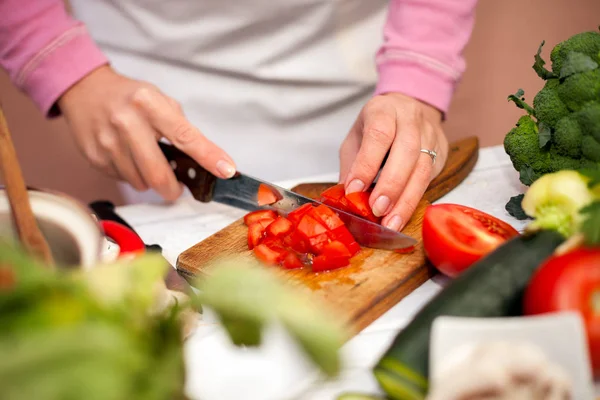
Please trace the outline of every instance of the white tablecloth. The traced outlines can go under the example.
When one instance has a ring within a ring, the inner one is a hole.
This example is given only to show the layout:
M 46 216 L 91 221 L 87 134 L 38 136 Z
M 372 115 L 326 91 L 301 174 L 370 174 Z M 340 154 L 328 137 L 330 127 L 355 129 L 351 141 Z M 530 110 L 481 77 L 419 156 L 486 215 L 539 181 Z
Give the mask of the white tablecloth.
M 282 329 L 275 325 L 267 330 L 263 343 L 259 348 L 243 349 L 233 346 L 209 310 L 204 314 L 199 330 L 186 342 L 187 372 L 187 389 L 191 398 L 205 400 L 282 400 L 286 399 L 311 400 L 332 400 L 345 391 L 353 390 L 371 393 L 381 393 L 370 369 L 388 347 L 395 336 L 418 310 L 442 287 L 444 280 L 435 276 L 409 295 L 346 344 L 342 354 L 344 366 L 340 377 L 332 381 L 323 381 Z M 162 245 L 164 256 L 174 265 L 180 253 L 242 216 L 245 212 L 217 204 L 202 204 L 188 197 L 171 206 L 141 204 L 122 207 L 117 210 L 138 232 L 146 243 L 156 243 Z M 511 196 L 523 192 L 524 188 L 518 180 L 518 176 L 501 146 L 481 149 L 478 161 L 473 171 L 458 187 L 437 202 L 456 203 L 471 206 L 503 219 L 519 230 L 524 223 L 514 219 L 505 211 L 504 206 Z M 281 186 L 290 188 L 301 182 L 337 181 L 337 172 L 320 176 L 308 176 L 297 181 L 279 182 Z

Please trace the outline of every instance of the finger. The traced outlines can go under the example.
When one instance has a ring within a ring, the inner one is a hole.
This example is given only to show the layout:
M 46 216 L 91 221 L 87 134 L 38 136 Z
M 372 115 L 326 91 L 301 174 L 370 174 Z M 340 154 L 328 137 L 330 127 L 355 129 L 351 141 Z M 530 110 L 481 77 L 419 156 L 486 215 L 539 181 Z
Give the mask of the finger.
M 346 180 L 353 162 L 360 148 L 361 142 L 361 133 L 358 127 L 361 123 L 357 121 L 342 144 L 340 148 L 339 156 L 340 160 L 340 170 L 339 183 L 344 183 Z
M 418 117 L 414 118 L 411 117 L 405 120 L 398 120 L 396 138 L 391 148 L 389 156 L 369 199 L 369 203 L 375 216 L 379 217 L 387 215 L 399 199 L 401 194 L 405 188 L 417 161 L 420 156 L 421 143 L 432 143 L 433 139 L 433 127 Z
M 122 139 L 124 140 L 143 179 L 147 186 L 153 189 L 162 197 L 168 201 L 174 201 L 182 194 L 183 190 L 181 185 L 177 180 L 175 174 L 159 148 L 156 138 L 156 132 L 136 109 L 129 108 L 112 117 L 111 121 L 118 130 Z
M 402 230 L 406 224 L 414 213 L 421 199 L 431 180 L 431 174 L 433 167 L 433 163 L 431 158 L 428 154 L 419 152 L 419 157 L 416 163 L 408 181 L 396 204 L 392 208 L 390 212 L 382 220 L 382 224 L 387 227 L 393 230 Z
M 144 112 L 151 125 L 178 148 L 187 154 L 214 175 L 223 178 L 231 178 L 235 173 L 235 165 L 233 161 L 224 151 L 209 140 L 195 127 L 191 124 L 179 110 L 171 104 L 167 97 L 149 88 L 141 88 L 134 94 L 133 101 Z
M 99 146 L 109 153 L 112 164 L 120 177 L 127 182 L 134 188 L 139 191 L 144 191 L 148 188 L 134 163 L 132 157 L 126 144 L 121 142 L 117 133 L 110 130 L 105 130 L 99 133 L 98 138 Z
M 370 186 L 373 181 L 379 172 L 383 159 L 390 148 L 396 135 L 396 127 L 395 110 L 383 107 L 373 107 L 364 111 L 362 130 L 362 138 L 359 150 L 351 166 L 345 182 L 347 195 L 349 193 L 361 191 Z

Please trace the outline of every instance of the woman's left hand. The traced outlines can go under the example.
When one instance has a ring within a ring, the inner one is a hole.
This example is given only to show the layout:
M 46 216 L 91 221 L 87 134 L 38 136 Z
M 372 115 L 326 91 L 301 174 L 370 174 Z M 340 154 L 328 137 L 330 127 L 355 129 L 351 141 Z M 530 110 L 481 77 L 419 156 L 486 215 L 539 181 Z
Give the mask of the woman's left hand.
M 380 170 L 380 175 L 369 199 L 369 203 L 375 216 L 383 216 L 382 224 L 393 230 L 401 230 L 410 219 L 429 184 L 441 171 L 446 161 L 448 152 L 448 142 L 441 127 L 442 113 L 437 109 L 423 102 L 399 93 L 390 93 L 374 97 L 365 105 L 340 148 L 340 183 L 346 184 L 346 193 L 362 191 L 370 187 Z M 420 150 L 434 150 L 437 155 L 434 162 L 430 155 Z M 382 170 L 382 162 L 389 150 L 389 156 Z

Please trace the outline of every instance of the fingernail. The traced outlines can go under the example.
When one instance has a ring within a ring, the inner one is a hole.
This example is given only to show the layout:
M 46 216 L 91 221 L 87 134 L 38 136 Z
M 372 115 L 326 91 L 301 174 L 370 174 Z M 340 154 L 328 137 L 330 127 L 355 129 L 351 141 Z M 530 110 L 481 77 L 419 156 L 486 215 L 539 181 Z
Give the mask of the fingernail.
M 373 214 L 377 217 L 383 216 L 388 210 L 390 205 L 390 201 L 389 197 L 385 196 L 379 196 L 374 203 L 372 208 Z
M 384 225 L 388 228 L 392 230 L 397 231 L 399 230 L 402 224 L 402 220 L 400 216 L 398 215 L 394 215 L 394 216 L 390 218 L 388 222 Z
M 346 195 L 351 193 L 358 192 L 362 191 L 364 189 L 365 185 L 362 181 L 358 179 L 355 179 L 351 181 L 346 190 Z
M 235 173 L 235 169 L 229 162 L 222 160 L 221 160 L 217 162 L 216 167 L 219 172 L 223 177 L 227 179 L 233 177 Z

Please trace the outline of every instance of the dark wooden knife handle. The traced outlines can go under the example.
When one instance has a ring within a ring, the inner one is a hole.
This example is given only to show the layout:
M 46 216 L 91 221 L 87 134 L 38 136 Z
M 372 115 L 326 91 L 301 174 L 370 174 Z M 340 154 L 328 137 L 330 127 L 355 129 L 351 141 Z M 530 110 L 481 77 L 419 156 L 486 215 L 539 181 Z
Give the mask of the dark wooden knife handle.
M 178 181 L 184 184 L 192 193 L 195 199 L 204 202 L 210 202 L 213 197 L 213 191 L 217 178 L 208 171 L 202 167 L 194 160 L 189 156 L 174 146 L 159 141 L 159 147 L 169 162 L 173 170 Z

